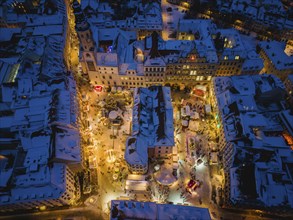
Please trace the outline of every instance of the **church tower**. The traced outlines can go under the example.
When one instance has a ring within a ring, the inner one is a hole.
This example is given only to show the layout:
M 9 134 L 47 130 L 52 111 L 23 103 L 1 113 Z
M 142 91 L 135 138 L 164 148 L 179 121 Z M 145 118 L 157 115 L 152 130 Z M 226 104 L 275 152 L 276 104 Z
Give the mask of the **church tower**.
M 81 52 L 89 52 L 89 51 L 93 52 L 95 48 L 95 46 L 92 35 L 90 27 L 90 25 L 87 21 L 86 17 L 83 12 L 80 5 L 77 0 L 74 0 L 72 4 L 73 12 L 74 10 L 75 20 L 75 28 L 79 38 L 81 48 Z

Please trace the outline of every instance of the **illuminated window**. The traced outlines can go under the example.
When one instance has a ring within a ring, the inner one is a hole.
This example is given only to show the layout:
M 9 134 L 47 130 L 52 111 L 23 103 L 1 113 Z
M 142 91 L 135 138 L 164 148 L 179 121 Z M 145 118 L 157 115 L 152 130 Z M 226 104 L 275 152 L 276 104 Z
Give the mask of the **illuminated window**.
M 196 75 L 197 73 L 197 71 L 195 70 L 191 70 L 190 73 L 190 75 Z
M 228 60 L 228 56 L 224 56 L 224 60 Z
M 239 60 L 240 58 L 241 57 L 237 55 L 236 57 L 235 55 L 235 60 Z

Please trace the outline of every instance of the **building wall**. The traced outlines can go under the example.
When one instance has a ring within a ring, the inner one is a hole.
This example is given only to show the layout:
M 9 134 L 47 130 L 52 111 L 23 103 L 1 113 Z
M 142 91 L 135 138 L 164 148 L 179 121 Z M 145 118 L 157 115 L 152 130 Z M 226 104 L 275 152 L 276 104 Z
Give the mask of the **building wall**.
M 259 74 L 261 70 L 257 69 L 252 69 L 254 70 L 242 70 L 241 73 L 243 75 L 254 75 Z
M 146 78 L 144 76 L 138 75 L 137 74 L 135 70 L 127 70 L 125 74 L 126 75 L 119 75 L 118 78 L 120 79 L 118 85 L 120 85 L 127 88 L 140 87 L 145 87 L 146 85 L 145 80 L 146 82 Z
M 118 75 L 118 67 L 110 66 L 97 66 L 97 71 L 94 73 L 95 72 L 90 72 L 94 74 L 91 74 L 90 77 L 91 82 L 96 81 L 97 79 L 101 80 L 96 82 L 100 82 L 100 84 L 108 86 L 116 86 L 120 84 L 120 78 Z M 92 77 L 94 76 L 95 78 Z
M 191 85 L 200 84 L 205 85 L 209 83 L 211 79 L 212 75 L 213 77 L 215 73 L 215 71 L 218 65 L 215 63 L 208 63 L 205 58 L 201 57 L 196 53 L 191 53 L 188 57 L 179 59 L 179 62 L 175 63 L 169 63 L 167 66 L 165 82 L 167 83 L 174 84 L 182 84 L 186 86 Z
M 223 61 L 222 59 L 219 63 L 219 65 L 216 72 L 216 76 L 226 76 L 239 75 L 241 72 L 243 61 L 242 59 L 236 59 L 232 60 L 226 59 L 225 56 Z
M 293 85 L 292 81 L 290 81 L 288 77 L 287 78 L 284 83 L 284 85 L 285 85 L 288 96 L 288 101 L 290 105 L 291 109 L 293 109 Z
M 159 85 L 163 85 L 167 83 L 174 84 L 182 84 L 182 87 L 187 86 L 191 86 L 200 84 L 205 85 L 209 84 L 213 76 L 229 76 L 243 74 L 258 74 L 258 70 L 254 70 L 243 72 L 242 69 L 243 59 L 235 60 L 223 60 L 218 63 L 208 63 L 205 58 L 201 58 L 196 54 L 191 54 L 186 58 L 181 58 L 177 63 L 169 63 L 165 66 L 157 66 L 145 65 L 143 75 L 138 75 L 136 70 L 127 70 L 124 74 L 119 73 L 121 67 L 117 66 L 98 66 L 93 53 L 85 52 L 84 51 L 81 63 L 83 67 L 88 74 L 92 85 L 101 84 L 107 86 L 122 86 L 128 88 L 132 88 L 144 86 Z
M 127 163 L 128 167 L 128 169 L 129 169 L 131 173 L 136 174 L 142 174 L 142 175 L 146 173 L 148 169 L 148 167 L 146 166 L 135 164 L 131 164 Z
M 236 56 L 232 59 L 218 54 L 220 59 L 217 63 L 211 63 L 207 61 L 206 57 L 201 57 L 196 50 L 191 51 L 187 57 L 181 58 L 176 62 L 168 61 L 163 65 L 153 65 L 146 60 L 136 64 L 138 65 L 143 65 L 143 73 L 137 74 L 136 70 L 127 70 L 121 73 L 123 62 L 114 67 L 106 66 L 99 66 L 97 63 L 97 53 L 90 51 L 83 51 L 81 62 L 83 70 L 89 74 L 90 81 L 93 85 L 100 84 L 107 86 L 122 86 L 128 88 L 132 88 L 141 86 L 164 85 L 167 83 L 174 84 L 180 84 L 184 87 L 189 85 L 191 86 L 198 84 L 206 85 L 210 83 L 211 77 L 216 76 L 229 76 L 243 74 L 258 74 L 260 70 L 254 69 L 242 70 L 242 66 L 245 60 L 238 56 Z M 82 47 L 84 48 L 95 47 L 91 39 L 91 34 L 89 30 L 87 37 L 84 31 L 79 33 L 81 45 L 87 45 Z M 115 68 L 114 75 L 110 75 L 102 71 L 98 68 L 106 68 Z M 83 34 L 83 38 L 80 36 Z
M 91 30 L 90 28 L 84 31 L 80 31 L 76 32 L 78 33 L 79 40 L 82 47 L 81 46 L 81 51 L 94 51 L 95 44 L 94 43 L 92 36 Z
M 174 147 L 170 146 L 156 146 L 154 149 L 154 155 L 156 158 L 165 157 L 172 154 L 172 148 Z
M 164 83 L 165 73 L 165 69 L 167 69 L 163 66 L 144 66 L 144 72 L 145 82 L 146 86 L 157 85 L 162 85 Z
M 90 82 L 93 85 L 98 85 L 102 84 L 107 85 L 114 84 L 114 82 L 113 78 L 114 72 L 117 76 L 118 72 L 117 67 L 113 67 L 105 65 L 102 66 L 97 64 L 96 59 L 96 58 L 93 52 L 84 52 L 83 55 L 83 64 L 82 64 L 85 68 L 88 74 Z
M 291 75 L 293 71 L 293 68 L 281 69 L 277 69 L 274 64 L 267 55 L 263 49 L 260 50 L 260 55 L 261 57 L 264 61 L 264 67 L 262 71 L 260 72 L 265 73 L 272 74 L 276 76 L 282 80 L 283 81 L 285 81 L 290 73 Z
M 45 194 L 49 192 L 44 192 L 44 196 L 43 198 L 29 198 L 29 196 L 26 200 L 22 199 L 22 201 L 11 204 L 4 205 L 0 205 L 0 212 L 5 212 L 14 211 L 22 209 L 27 210 L 34 209 L 38 209 L 40 206 L 53 207 L 66 205 L 70 205 L 76 200 L 80 197 L 80 191 L 79 186 L 75 188 L 75 181 L 73 172 L 65 165 L 62 165 L 64 169 L 63 170 L 63 174 L 61 175 L 64 180 L 65 184 L 64 192 L 59 196 L 61 197 L 50 197 L 46 195 Z M 47 183 L 50 184 L 52 183 Z

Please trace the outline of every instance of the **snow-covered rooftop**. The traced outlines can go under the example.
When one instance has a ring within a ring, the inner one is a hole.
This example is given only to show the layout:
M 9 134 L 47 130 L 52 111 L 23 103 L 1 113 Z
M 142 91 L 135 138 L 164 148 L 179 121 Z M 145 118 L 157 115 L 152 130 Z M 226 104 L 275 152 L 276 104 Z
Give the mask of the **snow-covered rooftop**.
M 0 42 L 2 41 L 6 42 L 4 41 L 10 41 L 13 35 L 16 34 L 20 34 L 21 32 L 21 28 L 0 28 Z
M 286 24 L 287 21 L 290 21 L 290 18 L 286 18 L 288 13 L 289 12 L 285 10 L 281 0 L 264 0 L 266 1 L 258 0 L 233 0 L 228 2 L 224 0 L 218 0 L 217 2 L 219 6 L 220 11 L 224 12 L 237 13 L 251 18 L 266 25 L 273 25 L 279 28 L 287 27 Z
M 62 128 L 58 128 L 61 129 L 61 132 L 55 133 L 55 147 L 54 152 L 55 150 L 55 155 L 54 155 L 58 160 L 67 161 L 74 163 L 80 163 L 81 161 L 80 142 L 79 137 L 79 133 L 77 130 Z
M 293 56 L 289 56 L 284 52 L 286 44 L 284 42 L 272 41 L 263 41 L 259 43 L 259 44 L 262 49 L 266 54 L 270 60 L 271 60 L 274 65 L 276 69 L 280 70 L 285 69 L 293 69 Z
M 103 66 L 111 66 L 116 67 L 118 64 L 117 54 L 115 53 L 97 53 L 96 57 L 97 63 L 98 65 Z
M 169 87 L 154 86 L 147 88 L 136 88 L 134 94 L 134 99 L 132 129 L 132 136 L 128 138 L 126 145 L 125 158 L 129 163 L 134 164 L 138 163 L 141 164 L 146 164 L 148 160 L 147 149 L 157 146 L 174 146 L 174 137 L 173 114 L 173 110 L 171 102 L 171 92 Z
M 216 29 L 217 29 L 215 24 L 211 21 L 213 20 L 201 19 L 180 19 L 179 22 L 178 27 L 178 31 L 181 32 L 194 33 L 198 32 L 203 39 L 207 38 L 210 35 L 215 33 Z
M 9 195 L 2 194 L 0 197 L 0 205 L 16 204 L 24 202 L 32 201 L 36 201 L 43 200 L 48 198 L 53 199 L 58 199 L 66 190 L 66 183 L 65 179 L 66 173 L 66 165 L 57 163 L 54 163 L 51 168 L 44 166 L 40 167 L 37 172 L 33 172 L 16 176 L 14 181 L 15 187 L 11 189 L 11 194 Z
M 79 133 L 77 129 L 77 121 L 76 86 L 72 76 L 65 66 L 64 54 L 67 37 L 66 6 L 63 1 L 46 2 L 40 1 L 34 3 L 34 10 L 26 9 L 19 7 L 25 13 L 18 13 L 13 8 L 19 3 L 12 0 L 1 1 L 0 14 L 9 28 L 0 28 L 1 53 L 0 58 L 0 85 L 1 91 L 0 110 L 1 114 L 0 121 L 0 177 L 0 211 L 4 210 L 11 205 L 15 208 L 29 206 L 38 206 L 42 200 L 53 200 L 58 204 L 70 204 L 61 197 L 67 191 L 67 198 L 72 198 L 75 190 L 73 184 L 69 182 L 67 172 L 71 173 L 70 169 L 80 168 L 81 157 L 80 152 Z M 67 185 L 71 186 L 69 191 Z
M 122 28 L 128 30 L 136 30 L 140 29 L 151 30 L 162 30 L 162 22 L 161 7 L 158 2 L 144 2 L 143 4 L 141 0 L 133 0 L 129 1 L 127 5 L 122 5 L 125 7 L 119 9 L 122 14 L 118 17 L 115 13 L 118 7 L 113 4 L 107 2 L 87 1 L 82 2 L 82 7 L 85 12 L 89 15 L 89 21 L 94 27 L 103 28 L 114 28 L 112 27 Z M 127 13 L 131 11 L 133 13 Z
M 148 219 L 152 220 L 159 219 L 170 220 L 176 218 L 176 219 L 203 220 L 207 220 L 211 219 L 208 208 L 203 208 L 187 206 L 166 204 L 157 204 L 153 202 L 141 202 L 125 200 L 111 200 L 111 213 L 110 220 L 120 219 L 122 211 L 124 216 L 129 219 Z
M 285 98 L 285 87 L 277 76 L 262 74 L 264 75 L 249 75 L 226 77 L 216 77 L 213 79 L 215 95 L 216 95 L 220 118 L 224 133 L 225 140 L 233 146 L 233 153 L 232 160 L 227 159 L 225 169 L 229 169 L 230 175 L 231 191 L 231 195 L 230 199 L 234 202 L 240 201 L 249 196 L 255 199 L 260 199 L 266 206 L 278 206 L 287 201 L 292 208 L 293 204 L 290 198 L 292 193 L 291 189 L 293 185 L 292 179 L 285 187 L 284 182 L 291 174 L 283 170 L 281 163 L 291 163 L 293 159 L 292 151 L 288 142 L 290 135 L 286 130 L 290 130 L 290 125 L 285 123 L 291 117 L 286 117 L 288 112 L 282 107 Z M 277 176 L 279 172 L 283 172 L 283 177 L 278 179 L 278 183 L 269 180 L 273 176 Z M 255 155 L 253 160 L 251 155 Z M 252 171 L 255 175 L 251 176 Z M 279 193 L 275 194 L 274 190 Z M 247 189 L 246 191 L 243 186 Z

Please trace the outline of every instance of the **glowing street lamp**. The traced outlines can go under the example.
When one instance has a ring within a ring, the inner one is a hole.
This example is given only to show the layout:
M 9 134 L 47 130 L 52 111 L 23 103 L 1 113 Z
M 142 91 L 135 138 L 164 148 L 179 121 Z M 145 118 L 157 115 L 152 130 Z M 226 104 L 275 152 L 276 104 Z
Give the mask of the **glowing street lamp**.
M 185 2 L 182 2 L 182 6 L 186 8 L 189 8 L 189 3 Z
M 45 211 L 47 207 L 43 205 L 44 206 L 40 206 L 39 209 L 41 211 Z
M 110 163 L 115 162 L 116 159 L 114 154 L 113 151 L 114 150 L 107 150 L 107 161 Z

